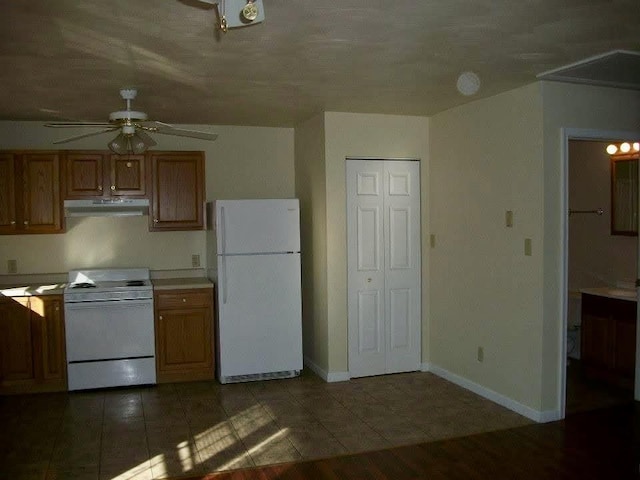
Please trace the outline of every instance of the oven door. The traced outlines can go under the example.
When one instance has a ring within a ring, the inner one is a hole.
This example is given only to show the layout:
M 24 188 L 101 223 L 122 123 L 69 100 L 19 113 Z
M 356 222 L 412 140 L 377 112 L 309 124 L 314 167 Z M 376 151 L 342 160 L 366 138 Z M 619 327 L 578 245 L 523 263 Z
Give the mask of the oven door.
M 66 353 L 68 363 L 79 362 L 154 357 L 155 353 L 153 299 L 137 300 L 88 302 L 74 303 L 65 303 L 65 315 Z

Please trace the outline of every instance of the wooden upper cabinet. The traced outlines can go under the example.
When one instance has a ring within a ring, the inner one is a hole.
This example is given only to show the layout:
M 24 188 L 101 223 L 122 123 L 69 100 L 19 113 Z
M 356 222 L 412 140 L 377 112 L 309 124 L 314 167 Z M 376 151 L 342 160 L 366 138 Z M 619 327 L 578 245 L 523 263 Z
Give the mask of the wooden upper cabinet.
M 16 205 L 15 186 L 16 180 L 14 162 L 14 155 L 9 153 L 0 153 L 0 232 L 5 233 L 13 233 L 16 229 L 17 216 Z
M 116 155 L 105 152 L 70 152 L 65 155 L 66 178 L 65 199 L 123 197 L 144 197 L 147 193 L 146 164 L 145 155 Z
M 111 183 L 110 188 L 112 196 L 146 196 L 146 171 L 145 167 L 146 161 L 144 155 L 112 155 L 110 159 L 110 179 Z
M 57 152 L 16 152 L 16 153 L 0 153 L 0 234 L 49 233 L 59 233 L 64 231 L 60 187 L 60 164 Z
M 204 152 L 150 152 L 152 171 L 152 202 L 150 220 L 150 230 L 154 231 L 171 230 L 201 230 L 204 226 L 203 213 L 204 191 Z
M 65 198 L 86 198 L 101 197 L 103 194 L 103 181 L 104 155 L 100 153 L 69 153 L 65 155 L 66 185 Z
M 23 191 L 22 228 L 33 233 L 53 233 L 63 231 L 62 203 L 60 195 L 60 167 L 58 155 L 53 153 L 28 153 L 22 155 L 23 183 Z

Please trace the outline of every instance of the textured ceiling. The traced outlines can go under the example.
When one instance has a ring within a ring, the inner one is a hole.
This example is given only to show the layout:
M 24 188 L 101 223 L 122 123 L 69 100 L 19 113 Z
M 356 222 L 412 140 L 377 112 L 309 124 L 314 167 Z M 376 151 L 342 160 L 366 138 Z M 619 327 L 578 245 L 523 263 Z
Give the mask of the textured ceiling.
M 265 23 L 221 33 L 216 31 L 213 5 L 195 0 L 29 0 L 2 3 L 0 14 L 0 120 L 106 120 L 109 112 L 125 107 L 117 91 L 124 86 L 136 86 L 139 92 L 133 108 L 147 112 L 151 119 L 180 124 L 220 124 L 290 126 L 321 111 L 427 115 L 536 81 L 536 75 L 613 50 L 640 50 L 640 1 L 474 0 L 264 0 Z M 475 71 L 482 83 L 477 95 L 466 97 L 456 91 L 456 78 L 464 71 Z

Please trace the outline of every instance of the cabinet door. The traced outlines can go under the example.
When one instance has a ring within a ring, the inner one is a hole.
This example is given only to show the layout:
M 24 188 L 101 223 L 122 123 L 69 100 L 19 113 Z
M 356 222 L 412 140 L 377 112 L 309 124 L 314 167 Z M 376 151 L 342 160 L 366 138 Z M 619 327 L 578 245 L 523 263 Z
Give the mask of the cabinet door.
M 613 351 L 614 337 L 614 324 L 611 318 L 602 316 L 583 313 L 582 330 L 582 344 L 581 355 L 583 364 L 590 367 L 602 369 L 611 369 L 614 365 Z
M 62 204 L 60 194 L 60 172 L 58 155 L 54 153 L 30 153 L 22 155 L 23 185 L 23 204 L 22 229 L 27 233 L 54 233 L 62 231 Z
M 16 215 L 15 192 L 15 182 L 14 155 L 9 153 L 0 153 L 0 233 L 14 233 L 16 229 Z
M 0 300 L 0 382 L 4 387 L 14 382 L 26 381 L 35 379 L 35 374 L 33 358 L 32 333 L 31 317 L 28 297 L 19 297 Z
M 203 228 L 204 174 L 204 158 L 202 152 L 169 152 L 160 154 L 151 154 L 153 199 L 150 227 L 151 231 L 168 230 L 198 230 Z
M 195 308 L 193 309 L 160 311 L 159 316 L 160 330 L 163 334 L 164 340 L 161 351 L 163 355 L 161 363 L 165 371 L 176 367 L 180 369 L 205 368 L 210 364 L 210 342 L 204 339 L 210 338 L 210 331 L 206 315 L 206 309 Z
M 75 153 L 67 153 L 65 159 L 66 181 L 65 194 L 65 198 L 98 198 L 103 196 L 103 174 L 106 155 L 96 152 L 77 152 Z
M 112 155 L 110 159 L 110 177 L 111 183 L 109 186 L 111 196 L 145 196 L 146 192 L 145 159 L 145 155 Z
M 636 319 L 620 319 L 616 321 L 615 356 L 615 366 L 616 372 L 625 378 L 630 379 L 634 378 L 636 358 Z
M 158 377 L 158 382 L 196 380 L 213 378 L 212 291 L 205 291 L 165 293 L 156 295 L 156 349 Z
M 63 304 L 63 297 L 58 295 L 47 297 L 40 297 L 42 304 L 42 312 L 39 317 L 41 324 L 42 339 L 41 348 L 42 370 L 42 378 L 45 380 L 65 380 L 66 376 L 65 342 Z

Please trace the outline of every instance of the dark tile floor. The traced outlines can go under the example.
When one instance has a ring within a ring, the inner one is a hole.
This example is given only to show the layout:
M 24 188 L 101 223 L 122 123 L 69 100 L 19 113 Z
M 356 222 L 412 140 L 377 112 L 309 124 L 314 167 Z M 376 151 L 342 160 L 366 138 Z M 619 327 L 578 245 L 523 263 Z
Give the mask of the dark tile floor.
M 167 384 L 152 387 L 24 396 L 0 397 L 0 478 L 23 479 L 85 479 L 98 480 L 167 478 L 303 459 L 320 458 L 471 434 L 529 424 L 529 420 L 429 373 L 411 373 L 368 378 L 328 384 L 309 372 L 299 378 L 230 385 L 207 382 Z

